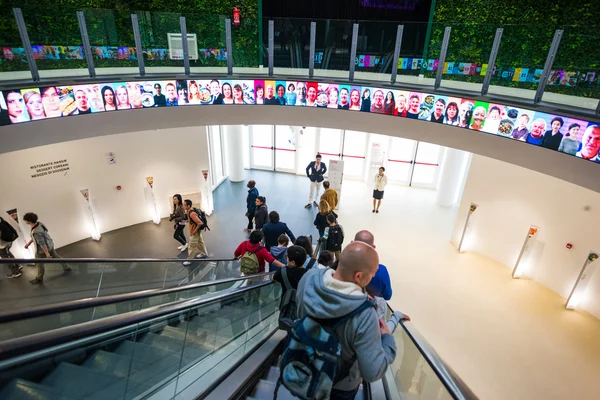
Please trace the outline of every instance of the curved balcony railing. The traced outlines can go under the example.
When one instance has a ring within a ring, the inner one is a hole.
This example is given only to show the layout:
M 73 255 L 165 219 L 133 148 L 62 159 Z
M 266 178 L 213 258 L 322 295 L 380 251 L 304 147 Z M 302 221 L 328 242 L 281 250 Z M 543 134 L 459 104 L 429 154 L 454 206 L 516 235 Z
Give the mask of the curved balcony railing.
M 378 82 L 369 85 L 394 84 L 398 86 L 432 87 L 436 90 L 452 90 L 493 97 L 511 97 L 520 102 L 558 104 L 591 114 L 600 112 L 598 81 L 600 77 L 597 63 L 589 62 L 589 44 L 595 42 L 594 29 L 560 25 L 532 26 L 528 24 L 499 26 L 481 23 L 466 23 L 450 26 L 438 24 L 338 20 L 276 19 L 259 19 L 248 13 L 233 23 L 223 11 L 201 14 L 165 12 L 138 12 L 134 14 L 120 10 L 92 9 L 79 10 L 61 8 L 59 15 L 51 10 L 13 9 L 14 19 L 6 12 L 6 26 L 3 32 L 3 52 L 0 64 L 0 80 L 7 86 L 60 78 L 94 78 L 113 75 L 139 77 L 149 74 L 240 74 L 265 74 L 303 79 L 315 77 Z

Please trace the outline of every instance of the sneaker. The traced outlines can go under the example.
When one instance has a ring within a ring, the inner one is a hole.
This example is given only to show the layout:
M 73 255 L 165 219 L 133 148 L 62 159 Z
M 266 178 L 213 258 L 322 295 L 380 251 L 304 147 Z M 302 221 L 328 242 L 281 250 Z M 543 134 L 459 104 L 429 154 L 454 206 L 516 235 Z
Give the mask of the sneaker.
M 374 209 L 371 211 L 374 213 L 377 211 Z
M 203 258 L 208 258 L 208 255 L 203 254 L 200 254 L 196 255 L 196 258 L 205 259 Z
M 23 266 L 21 264 L 18 268 L 19 271 L 22 271 L 23 270 Z
M 192 262 L 187 261 L 183 262 L 183 264 L 184 266 L 188 266 L 192 264 L 190 263 Z
M 313 205 L 317 207 L 318 207 L 318 203 L 315 201 L 313 201 Z
M 183 246 L 184 245 L 181 245 L 177 247 L 178 250 L 182 250 Z
M 63 268 L 63 271 L 66 272 L 71 272 L 72 270 L 73 269 L 69 266 L 65 267 L 67 268 Z
M 304 207 L 308 209 L 309 208 L 311 208 L 311 204 L 309 203 Z
M 23 274 L 20 272 L 16 272 L 18 273 L 10 273 L 6 275 L 8 276 L 5 276 L 9 279 L 20 277 Z
M 188 249 L 189 245 L 187 244 L 183 246 L 182 246 L 180 250 L 183 252 L 184 251 Z
M 374 211 L 377 213 L 379 213 L 379 210 Z
M 34 279 L 28 282 L 30 282 L 30 283 L 35 285 L 37 284 L 41 284 L 43 283 L 43 279 L 36 278 Z

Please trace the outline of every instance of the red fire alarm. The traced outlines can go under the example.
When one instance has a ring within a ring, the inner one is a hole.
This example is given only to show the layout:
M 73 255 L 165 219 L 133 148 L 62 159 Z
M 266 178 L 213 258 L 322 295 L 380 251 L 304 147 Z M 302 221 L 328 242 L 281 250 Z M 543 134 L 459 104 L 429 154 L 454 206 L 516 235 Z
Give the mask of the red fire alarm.
M 573 245 L 571 243 L 567 243 L 566 246 L 566 248 L 570 250 L 571 248 L 572 250 Z
M 119 191 L 123 188 L 119 185 L 115 187 L 117 188 L 116 189 Z
M 240 19 L 241 17 L 239 8 L 236 5 L 233 9 L 233 24 L 236 25 L 240 25 Z

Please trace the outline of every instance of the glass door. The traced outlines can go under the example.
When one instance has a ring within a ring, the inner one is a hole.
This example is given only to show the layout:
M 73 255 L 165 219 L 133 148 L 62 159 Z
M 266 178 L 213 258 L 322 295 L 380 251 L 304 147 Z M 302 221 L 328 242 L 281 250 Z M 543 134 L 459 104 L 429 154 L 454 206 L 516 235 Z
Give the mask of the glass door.
M 414 161 L 414 166 L 410 185 L 414 186 L 432 188 L 436 186 L 438 180 L 440 159 L 442 155 L 442 147 L 438 145 L 422 142 L 418 142 L 417 145 L 416 155 Z
M 344 168 L 343 173 L 345 177 L 357 179 L 363 179 L 365 174 L 366 153 L 368 148 L 368 133 L 355 131 L 344 131 L 342 157 L 344 161 Z
M 317 149 L 318 153 L 322 155 L 322 160 L 329 169 L 329 161 L 333 159 L 336 160 L 340 160 L 343 134 L 343 130 L 320 128 Z M 315 156 L 313 155 L 313 161 Z
M 269 125 L 254 125 L 250 127 L 251 133 L 251 139 L 250 166 L 254 169 L 261 169 L 274 170 L 274 159 L 273 126 Z
M 413 162 L 415 155 L 416 141 L 402 138 L 390 138 L 389 153 L 387 163 L 386 174 L 390 182 L 406 184 L 409 184 L 413 169 Z
M 277 171 L 295 173 L 296 155 L 297 148 L 296 143 L 296 130 L 291 126 L 275 126 L 275 170 Z

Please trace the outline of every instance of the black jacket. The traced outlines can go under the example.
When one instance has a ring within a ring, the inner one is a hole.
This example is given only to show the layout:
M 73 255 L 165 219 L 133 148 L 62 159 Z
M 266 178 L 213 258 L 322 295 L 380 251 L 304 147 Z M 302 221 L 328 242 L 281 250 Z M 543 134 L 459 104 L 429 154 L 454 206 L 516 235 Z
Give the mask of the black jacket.
M 316 161 L 311 161 L 308 165 L 306 169 L 306 174 L 309 178 L 311 182 L 322 182 L 324 179 L 324 174 L 326 173 L 327 169 L 326 164 L 322 162 L 319 164 L 319 168 L 317 171 L 315 168 Z
M 295 237 L 291 231 L 288 227 L 286 223 L 282 222 L 274 223 L 269 222 L 263 226 L 262 230 L 264 235 L 265 243 L 265 247 L 270 250 L 272 246 L 277 246 L 278 242 L 277 241 L 281 234 L 285 234 L 288 236 L 292 243 L 295 242 Z
M 258 207 L 257 206 L 254 216 L 255 216 L 255 220 L 256 230 L 258 230 L 262 229 L 265 224 L 268 223 L 268 209 L 266 205 L 267 204 L 264 204 Z

